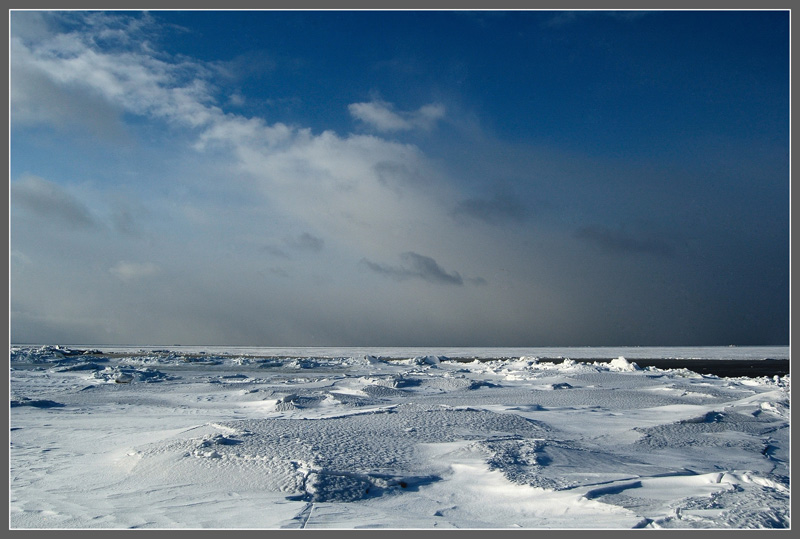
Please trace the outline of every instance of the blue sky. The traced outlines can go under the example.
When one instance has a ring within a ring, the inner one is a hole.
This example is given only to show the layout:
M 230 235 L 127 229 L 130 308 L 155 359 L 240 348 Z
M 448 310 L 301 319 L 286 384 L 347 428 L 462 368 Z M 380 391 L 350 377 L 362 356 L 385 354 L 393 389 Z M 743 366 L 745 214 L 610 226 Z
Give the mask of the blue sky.
M 12 342 L 163 344 L 476 346 L 789 344 L 789 14 L 784 11 L 608 12 L 509 11 L 299 12 L 284 11 L 20 12 L 11 12 L 10 301 Z

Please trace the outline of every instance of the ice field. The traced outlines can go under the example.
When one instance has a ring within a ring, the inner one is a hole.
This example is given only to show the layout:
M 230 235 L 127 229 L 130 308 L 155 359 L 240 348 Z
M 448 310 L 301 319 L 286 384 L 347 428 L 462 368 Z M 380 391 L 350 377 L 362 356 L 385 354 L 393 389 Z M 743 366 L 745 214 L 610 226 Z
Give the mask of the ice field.
M 313 349 L 206 348 L 80 348 L 12 346 L 10 354 L 10 528 L 419 528 L 722 528 L 790 528 L 790 376 L 725 378 L 686 370 L 638 367 L 636 357 L 719 359 L 788 359 L 788 348 L 628 349 Z

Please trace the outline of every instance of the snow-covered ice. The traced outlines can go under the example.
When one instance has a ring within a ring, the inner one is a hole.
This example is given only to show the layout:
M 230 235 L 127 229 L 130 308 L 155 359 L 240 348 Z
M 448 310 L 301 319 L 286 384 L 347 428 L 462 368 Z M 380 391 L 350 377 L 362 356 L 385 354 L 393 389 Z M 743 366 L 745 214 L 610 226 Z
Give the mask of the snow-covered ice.
M 10 355 L 10 528 L 419 528 L 790 528 L 789 477 L 790 377 L 731 378 L 638 366 L 636 357 L 685 357 L 744 359 L 742 349 L 619 350 L 587 349 L 520 350 L 512 349 L 325 349 L 113 348 L 12 347 Z M 766 359 L 789 352 L 784 348 L 757 351 Z

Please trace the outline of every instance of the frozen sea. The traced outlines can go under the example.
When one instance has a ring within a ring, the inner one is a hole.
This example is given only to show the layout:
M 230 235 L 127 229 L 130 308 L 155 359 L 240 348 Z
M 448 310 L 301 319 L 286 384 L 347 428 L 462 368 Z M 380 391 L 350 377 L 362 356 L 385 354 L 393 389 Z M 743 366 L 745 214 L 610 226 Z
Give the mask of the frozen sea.
M 60 346 L 21 345 L 10 347 L 9 528 L 77 529 L 172 528 L 195 529 L 365 528 L 414 529 L 461 528 L 473 529 L 790 528 L 790 375 L 728 377 L 698 373 L 686 368 L 641 367 L 645 359 L 770 361 L 789 359 L 789 347 L 445 348 L 262 348 L 183 346 Z

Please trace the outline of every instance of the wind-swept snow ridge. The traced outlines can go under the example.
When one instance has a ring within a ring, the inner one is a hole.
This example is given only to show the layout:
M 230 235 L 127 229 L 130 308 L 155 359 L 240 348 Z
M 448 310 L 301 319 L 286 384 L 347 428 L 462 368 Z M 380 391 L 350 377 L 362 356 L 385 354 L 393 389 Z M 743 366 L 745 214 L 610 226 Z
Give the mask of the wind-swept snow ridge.
M 95 349 L 19 346 L 10 352 L 10 522 L 12 528 L 525 528 L 789 528 L 789 472 L 790 376 L 727 378 L 678 369 L 641 368 L 618 353 L 606 361 L 552 360 L 527 354 L 512 356 L 477 349 L 451 355 L 453 350 L 308 351 L 294 354 L 269 349 Z

